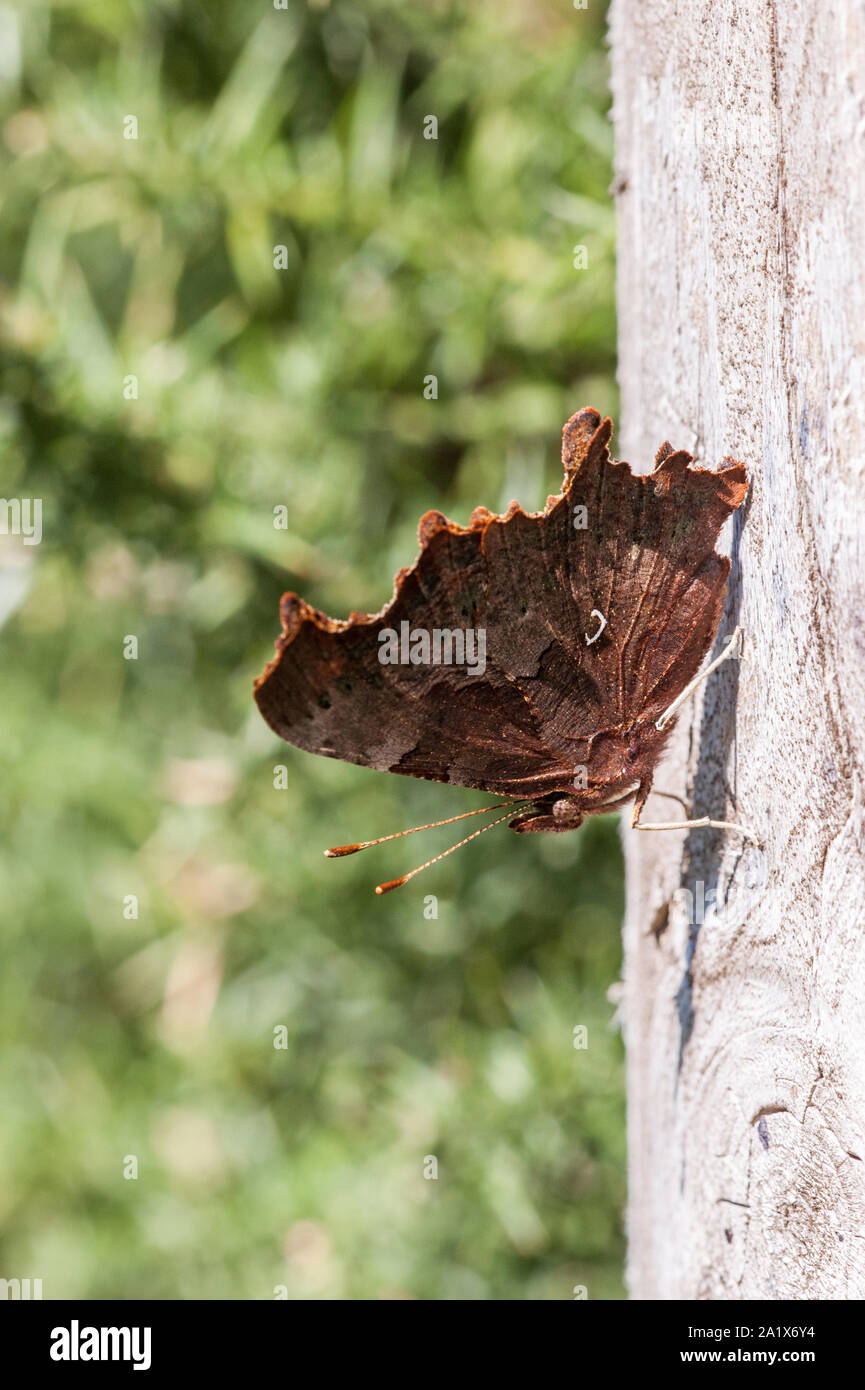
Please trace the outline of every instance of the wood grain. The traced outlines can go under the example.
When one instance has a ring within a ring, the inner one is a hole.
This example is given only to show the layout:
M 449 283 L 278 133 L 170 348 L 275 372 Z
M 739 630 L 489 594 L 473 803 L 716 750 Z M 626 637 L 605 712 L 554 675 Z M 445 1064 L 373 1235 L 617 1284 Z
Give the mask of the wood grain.
M 611 26 L 619 220 L 619 331 L 623 429 L 616 453 L 646 460 L 656 439 L 670 437 L 708 464 L 728 453 L 746 462 L 754 478 L 751 498 L 727 527 L 726 550 L 734 562 L 722 635 L 744 624 L 747 660 L 726 662 L 684 711 L 655 785 L 685 795 L 693 813 L 753 824 L 765 835 L 765 857 L 732 836 L 710 830 L 643 836 L 627 833 L 628 891 L 624 1012 L 628 1058 L 630 1177 L 628 1278 L 632 1297 L 643 1299 L 859 1299 L 865 1297 L 865 867 L 862 802 L 865 740 L 865 605 L 862 537 L 865 509 L 865 9 L 851 0 L 829 5 L 749 0 L 613 0 Z M 646 819 L 668 819 L 671 803 L 651 799 Z

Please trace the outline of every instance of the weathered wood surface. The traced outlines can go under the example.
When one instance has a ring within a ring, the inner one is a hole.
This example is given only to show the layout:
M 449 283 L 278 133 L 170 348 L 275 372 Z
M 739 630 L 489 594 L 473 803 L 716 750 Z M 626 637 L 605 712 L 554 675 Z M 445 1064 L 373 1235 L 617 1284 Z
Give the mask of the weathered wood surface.
M 646 469 L 663 438 L 714 467 L 728 453 L 753 469 L 752 495 L 725 535 L 733 566 L 723 633 L 744 624 L 747 660 L 727 662 L 685 709 L 656 786 L 686 795 L 693 814 L 753 823 L 765 836 L 765 859 L 731 835 L 707 830 L 626 836 L 628 871 L 624 1013 L 627 1043 L 630 1166 L 629 1277 L 631 1296 L 643 1299 L 860 1299 L 865 1297 L 865 866 L 862 802 L 865 753 L 865 50 L 865 6 L 853 0 L 823 5 L 803 0 L 613 0 L 611 26 L 619 215 L 619 314 L 622 433 L 613 452 Z M 651 798 L 645 819 L 676 819 L 676 803 Z

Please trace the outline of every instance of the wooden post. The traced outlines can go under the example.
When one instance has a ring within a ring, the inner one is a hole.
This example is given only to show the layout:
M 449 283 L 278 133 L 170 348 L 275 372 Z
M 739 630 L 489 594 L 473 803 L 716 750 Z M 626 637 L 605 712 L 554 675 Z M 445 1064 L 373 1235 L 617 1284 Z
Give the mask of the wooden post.
M 626 831 L 628 878 L 624 1012 L 627 1041 L 630 1171 L 628 1279 L 632 1297 L 643 1299 L 860 1299 L 865 1297 L 865 842 L 862 807 L 865 754 L 865 252 L 865 9 L 855 0 L 613 0 L 611 19 L 619 224 L 619 349 L 623 432 L 613 452 L 646 470 L 664 438 L 712 468 L 730 454 L 752 470 L 752 494 L 725 534 L 733 566 L 721 639 L 740 622 L 747 633 L 743 660 L 726 662 L 686 707 L 656 786 L 684 796 L 692 814 L 754 824 L 766 837 L 763 856 L 731 834 L 705 830 L 644 836 Z M 645 819 L 677 819 L 676 803 L 651 799 Z

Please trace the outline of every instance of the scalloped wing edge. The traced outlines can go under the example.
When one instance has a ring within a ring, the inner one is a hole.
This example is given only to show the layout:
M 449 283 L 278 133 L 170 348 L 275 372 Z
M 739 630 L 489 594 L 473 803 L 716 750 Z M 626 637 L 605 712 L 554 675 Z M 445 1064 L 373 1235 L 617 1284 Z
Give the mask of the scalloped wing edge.
M 345 620 L 335 619 L 310 605 L 293 591 L 286 592 L 279 601 L 282 632 L 275 642 L 276 654 L 253 683 L 253 692 L 257 693 L 278 665 L 286 648 L 293 642 L 305 623 L 312 623 L 322 631 L 337 633 L 352 627 L 382 624 L 397 600 L 406 578 L 415 571 L 430 540 L 442 530 L 458 537 L 484 531 L 493 523 L 505 523 L 516 515 L 534 519 L 546 517 L 563 499 L 586 460 L 591 457 L 603 463 L 610 462 L 636 476 L 628 462 L 611 460 L 608 447 L 612 432 L 612 421 L 586 406 L 570 417 L 562 429 L 562 459 L 564 474 L 561 492 L 548 497 L 543 510 L 526 513 L 516 501 L 511 502 L 505 514 L 497 514 L 480 505 L 472 513 L 467 527 L 449 520 L 438 510 L 430 510 L 421 517 L 418 527 L 419 552 L 413 564 L 396 571 L 392 597 L 374 614 L 353 611 Z M 686 473 L 707 475 L 722 484 L 717 487 L 718 497 L 732 513 L 744 499 L 749 484 L 745 465 L 726 457 L 718 471 L 690 467 L 693 457 L 685 450 L 676 451 L 665 441 L 656 454 L 652 476 L 658 478 L 658 487 L 665 490 Z

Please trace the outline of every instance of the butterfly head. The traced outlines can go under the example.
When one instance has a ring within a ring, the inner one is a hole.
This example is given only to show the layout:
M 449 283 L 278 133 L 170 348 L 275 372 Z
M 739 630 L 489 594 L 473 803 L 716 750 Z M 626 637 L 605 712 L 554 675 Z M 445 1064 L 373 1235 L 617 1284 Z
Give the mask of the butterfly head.
M 576 829 L 581 825 L 584 818 L 584 812 L 577 797 L 551 795 L 538 800 L 531 806 L 523 810 L 509 821 L 509 827 L 519 833 L 561 833 Z
M 613 783 L 594 785 L 574 794 L 560 795 L 552 794 L 538 799 L 528 808 L 521 811 L 509 823 L 510 828 L 519 833 L 562 833 L 579 828 L 587 815 L 618 810 L 641 790 L 641 780 L 626 776 Z

